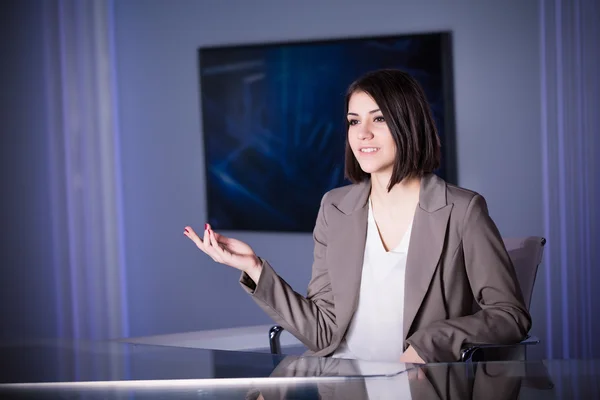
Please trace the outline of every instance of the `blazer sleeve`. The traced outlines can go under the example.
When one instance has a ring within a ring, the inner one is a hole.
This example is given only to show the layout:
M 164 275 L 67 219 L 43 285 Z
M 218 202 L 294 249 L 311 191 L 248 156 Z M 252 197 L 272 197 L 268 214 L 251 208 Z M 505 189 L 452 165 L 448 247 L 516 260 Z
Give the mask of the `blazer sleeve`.
M 314 260 L 312 268 L 312 277 L 305 297 L 294 291 L 287 282 L 280 277 L 266 260 L 262 260 L 263 269 L 257 286 L 247 274 L 243 273 L 240 280 L 242 287 L 251 295 L 253 299 L 275 322 L 294 335 L 311 350 L 316 352 L 329 346 L 331 342 L 336 323 L 334 308 L 334 302 L 329 274 L 326 262 L 327 240 L 327 222 L 325 216 L 326 193 L 322 200 L 313 234 L 314 242 Z
M 463 226 L 462 245 L 464 263 L 472 292 L 475 300 L 481 309 L 472 315 L 435 322 L 426 327 L 415 332 L 407 341 L 426 362 L 446 362 L 459 360 L 461 349 L 465 343 L 513 344 L 519 342 L 525 337 L 531 326 L 531 318 L 525 306 L 514 268 L 497 228 L 488 213 L 486 202 L 482 196 L 476 194 L 471 200 L 466 212 Z

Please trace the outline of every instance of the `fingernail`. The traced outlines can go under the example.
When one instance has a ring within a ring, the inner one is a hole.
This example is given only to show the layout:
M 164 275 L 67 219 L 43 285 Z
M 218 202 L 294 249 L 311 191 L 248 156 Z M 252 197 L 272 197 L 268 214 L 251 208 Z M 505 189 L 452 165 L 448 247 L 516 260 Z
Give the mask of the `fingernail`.
M 208 228 L 208 224 L 206 223 L 204 227 L 205 230 L 209 229 Z
M 189 232 L 189 231 L 186 227 L 184 231 L 187 233 Z

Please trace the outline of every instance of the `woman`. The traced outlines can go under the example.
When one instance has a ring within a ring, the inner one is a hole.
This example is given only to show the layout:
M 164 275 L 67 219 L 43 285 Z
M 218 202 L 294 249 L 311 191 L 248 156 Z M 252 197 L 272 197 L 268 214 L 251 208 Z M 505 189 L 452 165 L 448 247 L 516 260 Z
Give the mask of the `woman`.
M 267 261 L 258 257 L 246 243 L 217 234 L 206 224 L 202 240 L 189 226 L 184 232 L 198 247 L 216 261 L 242 270 L 241 284 L 263 310 L 306 345 L 314 355 L 417 363 L 458 361 L 464 343 L 516 343 L 524 338 L 531 324 L 512 264 L 496 227 L 488 214 L 485 200 L 479 194 L 448 184 L 432 173 L 440 164 L 440 141 L 423 90 L 411 76 L 398 70 L 382 70 L 366 74 L 349 87 L 346 98 L 347 124 L 346 157 L 346 175 L 354 184 L 329 191 L 322 199 L 314 231 L 314 263 L 306 297 L 295 292 L 273 269 Z

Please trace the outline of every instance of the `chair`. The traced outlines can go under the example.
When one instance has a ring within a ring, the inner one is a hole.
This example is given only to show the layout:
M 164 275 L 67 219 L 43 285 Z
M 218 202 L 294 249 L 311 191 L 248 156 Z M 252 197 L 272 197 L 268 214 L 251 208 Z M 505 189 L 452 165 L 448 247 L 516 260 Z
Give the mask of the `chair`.
M 504 238 L 503 241 L 511 259 L 516 272 L 517 278 L 523 295 L 526 308 L 529 310 L 538 268 L 541 263 L 546 239 L 542 237 L 531 236 L 522 238 Z M 526 346 L 538 344 L 540 342 L 537 337 L 528 335 L 524 340 L 517 345 L 473 344 L 465 344 L 461 351 L 461 360 L 466 362 L 471 361 L 493 361 L 499 359 L 524 359 Z
M 538 268 L 541 262 L 546 239 L 541 237 L 531 236 L 520 238 L 504 238 L 503 241 L 513 263 L 524 298 L 525 306 L 529 309 Z M 480 344 L 465 344 L 461 351 L 461 361 L 466 362 L 493 361 L 497 359 L 516 358 L 524 359 L 525 350 L 526 346 L 538 344 L 540 340 L 536 337 L 528 335 L 522 342 L 512 345 Z M 280 336 L 284 329 L 280 326 L 276 325 L 269 330 L 269 340 L 271 354 L 281 354 Z

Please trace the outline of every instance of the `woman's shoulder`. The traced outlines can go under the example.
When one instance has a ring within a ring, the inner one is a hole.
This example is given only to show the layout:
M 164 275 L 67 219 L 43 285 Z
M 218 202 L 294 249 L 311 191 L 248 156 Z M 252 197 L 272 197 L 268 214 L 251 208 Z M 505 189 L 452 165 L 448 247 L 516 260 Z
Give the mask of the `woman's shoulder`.
M 361 182 L 363 183 L 352 184 L 335 188 L 330 190 L 323 195 L 320 207 L 320 212 L 326 219 L 328 214 L 334 211 L 334 209 L 338 212 L 348 215 L 367 203 L 370 187 L 369 182 Z
M 420 200 L 425 201 L 425 205 L 431 207 L 439 206 L 448 204 L 452 204 L 456 207 L 466 207 L 474 200 L 482 198 L 480 194 L 473 190 L 450 183 L 445 180 L 441 177 L 435 174 L 428 174 L 422 179 Z
M 350 184 L 332 189 L 325 193 L 323 197 L 322 204 L 328 203 L 341 206 L 344 209 L 349 207 L 352 208 L 364 202 L 368 199 L 368 195 L 370 191 L 370 185 L 369 181 L 365 181 L 358 183 Z
M 482 211 L 487 213 L 487 203 L 483 195 L 473 190 L 447 183 L 447 200 L 448 204 L 453 204 L 454 208 L 456 212 L 468 213 L 473 211 L 480 212 Z
M 469 189 L 453 184 L 447 183 L 447 191 L 448 203 L 464 203 L 468 204 L 477 196 L 481 196 L 479 193 L 473 190 Z
M 343 198 L 355 188 L 359 187 L 362 184 L 348 184 L 348 185 L 337 187 L 330 190 L 325 193 L 323 197 L 324 198 L 328 199 L 330 201 L 334 201 L 339 200 Z

